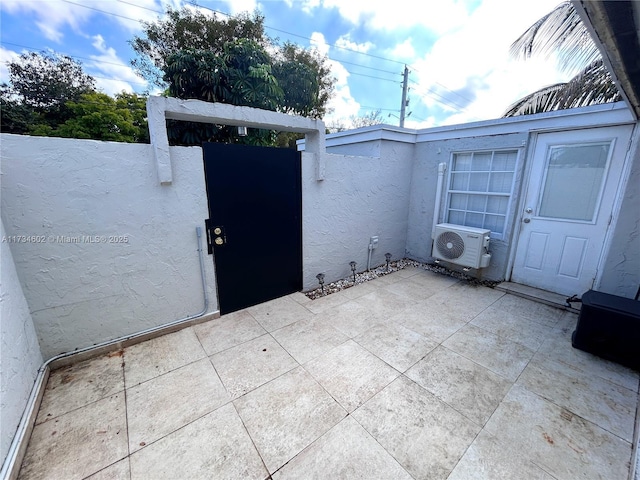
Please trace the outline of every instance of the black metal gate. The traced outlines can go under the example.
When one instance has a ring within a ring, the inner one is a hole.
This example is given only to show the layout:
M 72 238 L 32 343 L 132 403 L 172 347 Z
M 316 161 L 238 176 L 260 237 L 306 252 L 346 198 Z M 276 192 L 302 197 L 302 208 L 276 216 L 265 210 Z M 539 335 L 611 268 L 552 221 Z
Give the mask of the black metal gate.
M 205 143 L 203 147 L 205 176 L 210 218 L 207 222 L 207 235 L 210 253 L 214 254 L 219 304 L 222 315 L 298 291 L 302 290 L 302 220 L 301 197 L 301 153 L 291 149 Z

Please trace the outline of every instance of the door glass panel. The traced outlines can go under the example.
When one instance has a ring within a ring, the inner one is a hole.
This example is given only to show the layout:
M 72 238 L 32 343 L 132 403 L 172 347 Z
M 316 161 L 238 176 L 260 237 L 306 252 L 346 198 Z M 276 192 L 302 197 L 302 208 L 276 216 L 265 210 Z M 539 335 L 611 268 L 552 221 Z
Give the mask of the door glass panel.
M 550 148 L 547 160 L 547 168 L 543 185 L 539 211 L 539 216 L 544 217 L 584 221 L 594 221 L 598 200 L 604 179 L 610 144 L 606 143 L 555 146 Z

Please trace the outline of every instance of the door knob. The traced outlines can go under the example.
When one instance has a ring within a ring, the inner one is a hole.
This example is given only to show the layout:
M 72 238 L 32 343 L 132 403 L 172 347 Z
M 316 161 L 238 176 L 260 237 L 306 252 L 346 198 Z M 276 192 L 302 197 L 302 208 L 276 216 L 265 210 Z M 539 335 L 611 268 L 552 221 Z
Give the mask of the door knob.
M 525 212 L 530 214 L 531 212 L 532 214 L 533 210 L 531 207 L 527 207 L 525 210 Z
M 523 221 L 525 223 L 530 223 L 531 220 L 528 218 L 524 218 Z

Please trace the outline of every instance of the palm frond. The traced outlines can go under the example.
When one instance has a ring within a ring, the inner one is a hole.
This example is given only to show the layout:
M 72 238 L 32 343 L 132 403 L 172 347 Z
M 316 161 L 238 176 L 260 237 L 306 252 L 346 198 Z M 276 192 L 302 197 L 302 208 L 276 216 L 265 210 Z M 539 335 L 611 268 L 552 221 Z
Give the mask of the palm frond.
M 534 55 L 541 55 L 548 56 L 554 53 L 558 53 L 561 63 L 561 68 L 565 71 L 569 72 L 581 69 L 595 61 L 600 57 L 600 53 L 572 3 L 565 1 L 532 25 L 511 45 L 510 52 L 513 57 L 527 59 Z
M 532 114 L 605 103 L 620 101 L 621 96 L 603 62 L 601 58 L 592 62 L 569 81 L 545 87 L 522 98 L 509 106 L 503 117 Z

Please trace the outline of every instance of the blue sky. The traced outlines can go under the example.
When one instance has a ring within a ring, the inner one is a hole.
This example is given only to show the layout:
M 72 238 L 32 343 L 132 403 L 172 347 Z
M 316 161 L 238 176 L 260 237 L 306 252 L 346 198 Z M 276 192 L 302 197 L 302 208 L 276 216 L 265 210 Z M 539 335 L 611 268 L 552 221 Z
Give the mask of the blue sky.
M 405 126 L 417 128 L 497 118 L 513 101 L 539 88 L 569 78 L 558 71 L 555 59 L 513 60 L 509 55 L 509 46 L 527 27 L 558 4 L 558 0 L 517 1 L 505 0 L 229 0 L 1 0 L 0 82 L 8 79 L 6 63 L 24 51 L 52 50 L 81 60 L 86 72 L 94 76 L 100 89 L 109 95 L 123 90 L 142 92 L 151 88 L 129 66 L 134 54 L 127 41 L 140 32 L 140 20 L 153 21 L 166 6 L 197 8 L 208 14 L 213 10 L 230 14 L 259 9 L 264 16 L 268 35 L 318 49 L 329 56 L 333 74 L 337 80 L 335 95 L 330 104 L 333 112 L 325 118 L 326 124 L 339 123 L 349 126 L 348 118 L 381 109 L 386 123 L 397 124 L 400 109 L 402 72 L 405 64 L 409 65 L 409 113 Z

